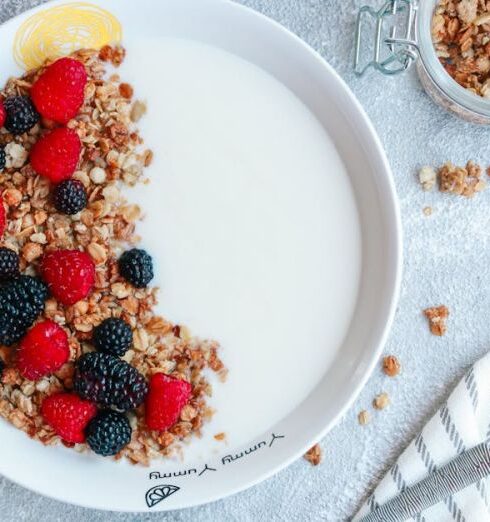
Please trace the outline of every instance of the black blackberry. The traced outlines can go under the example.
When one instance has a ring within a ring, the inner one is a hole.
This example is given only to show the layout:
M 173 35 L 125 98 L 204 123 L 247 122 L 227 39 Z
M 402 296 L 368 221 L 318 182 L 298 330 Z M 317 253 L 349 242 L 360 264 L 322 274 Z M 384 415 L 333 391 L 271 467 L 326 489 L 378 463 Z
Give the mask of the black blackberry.
M 5 168 L 6 162 L 6 155 L 4 147 L 1 147 L 0 145 L 0 171 L 1 171 Z
M 132 343 L 133 339 L 132 329 L 124 320 L 117 318 L 110 318 L 106 319 L 94 329 L 92 340 L 96 350 L 118 356 L 124 355 Z
M 85 208 L 87 204 L 87 195 L 84 187 L 81 181 L 69 179 L 58 184 L 54 190 L 54 205 L 58 211 L 70 215 L 76 214 Z
M 74 390 L 83 398 L 96 403 L 102 406 L 120 411 L 126 411 L 134 409 L 143 403 L 149 387 L 144 377 L 133 367 L 126 362 L 112 355 L 100 352 L 93 352 L 82 355 L 77 362 L 77 367 L 74 378 Z
M 4 286 L 0 288 L 0 343 L 9 346 L 19 340 L 25 333 L 28 328 L 33 324 L 44 308 L 44 303 L 48 295 L 47 286 L 40 280 L 30 276 L 20 276 L 19 278 L 11 281 Z
M 94 452 L 102 456 L 110 456 L 115 455 L 130 442 L 132 431 L 128 419 L 124 414 L 110 410 L 105 410 L 98 413 L 88 424 L 86 430 L 87 443 Z
M 146 287 L 153 277 L 153 264 L 151 256 L 145 251 L 141 249 L 132 249 L 123 253 L 119 259 L 119 271 L 122 277 L 134 286 L 138 288 Z
M 15 278 L 19 275 L 19 257 L 16 252 L 8 248 L 0 247 L 0 281 L 4 281 Z
M 5 290 L 10 303 L 18 307 L 21 307 L 23 302 L 29 302 L 33 307 L 38 315 L 43 311 L 45 302 L 48 296 L 48 289 L 44 282 L 40 278 L 24 275 L 4 286 L 0 291 L 0 297 Z
M 12 96 L 5 99 L 4 104 L 6 115 L 5 128 L 11 133 L 15 135 L 23 134 L 29 130 L 39 121 L 40 117 L 31 100 L 28 96 Z
M 24 322 L 20 317 L 19 311 L 11 305 L 0 300 L 0 343 L 6 346 L 10 346 L 19 340 L 25 334 L 27 327 Z

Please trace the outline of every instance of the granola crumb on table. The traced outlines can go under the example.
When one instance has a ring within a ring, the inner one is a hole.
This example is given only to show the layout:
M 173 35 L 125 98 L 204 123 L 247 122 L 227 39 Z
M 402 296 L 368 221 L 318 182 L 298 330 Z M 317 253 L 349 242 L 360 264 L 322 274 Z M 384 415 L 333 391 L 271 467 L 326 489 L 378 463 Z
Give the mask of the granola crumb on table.
M 148 465 L 151 459 L 169 455 L 178 450 L 178 443 L 192 435 L 199 436 L 202 425 L 214 413 L 207 405 L 207 399 L 211 394 L 211 386 L 204 373 L 208 368 L 224 380 L 226 370 L 218 355 L 219 347 L 215 341 L 199 339 L 190 335 L 185 327 L 176 325 L 154 313 L 153 309 L 157 302 L 157 288 L 136 289 L 119 276 L 117 259 L 124 250 L 138 241 L 135 229 L 142 210 L 125 199 L 120 189 L 122 184 L 132 186 L 141 181 L 144 167 L 151 162 L 152 152 L 145 149 L 134 123 L 143 116 L 147 106 L 138 101 L 133 102 L 133 89 L 128 83 L 120 83 L 118 75 L 106 78 L 104 60 L 118 66 L 124 58 L 125 49 L 106 46 L 101 51 L 79 50 L 71 56 L 84 64 L 88 75 L 84 102 L 76 118 L 69 121 L 68 127 L 76 131 L 82 143 L 82 155 L 73 179 L 79 180 L 86 188 L 88 203 L 84 210 L 72 216 L 58 213 L 50 197 L 50 181 L 35 174 L 28 161 L 29 150 L 46 129 L 52 128 L 52 122 L 42 121 L 25 134 L 16 137 L 0 130 L 0 145 L 4 145 L 7 158 L 6 168 L 0 172 L 1 193 L 6 207 L 8 226 L 0 245 L 12 249 L 20 255 L 20 271 L 34 276 L 42 253 L 57 249 L 79 249 L 89 253 L 96 266 L 95 288 L 87 298 L 71 306 L 64 306 L 52 298 L 48 299 L 41 320 L 51 319 L 64 328 L 69 336 L 70 359 L 54 374 L 35 382 L 23 379 L 14 364 L 15 349 L 0 346 L 0 356 L 6 363 L 0 386 L 0 415 L 34 439 L 48 445 L 58 444 L 62 441 L 41 418 L 40 407 L 45 397 L 57 391 L 71 390 L 75 362 L 81 354 L 94 350 L 90 343 L 93 328 L 109 317 L 121 317 L 133 330 L 134 342 L 123 358 L 148 379 L 155 373 L 164 372 L 192 383 L 192 396 L 179 421 L 167 431 L 162 433 L 149 431 L 145 426 L 143 406 L 128 415 L 133 432 L 131 442 L 115 458 L 127 457 L 133 463 Z M 27 73 L 24 77 L 9 79 L 0 96 L 26 94 L 49 61 L 43 67 Z M 76 444 L 75 450 L 85 450 L 86 444 Z
M 364 425 L 368 424 L 370 419 L 368 411 L 364 410 L 363 410 L 359 412 L 358 417 L 358 421 L 360 425 Z
M 380 410 L 384 409 L 390 404 L 390 400 L 388 395 L 385 391 L 375 397 L 373 401 L 373 405 L 375 409 Z
M 304 457 L 308 462 L 314 466 L 316 466 L 320 464 L 323 458 L 323 456 L 321 448 L 319 444 L 316 444 L 305 453 Z
M 486 182 L 482 177 L 483 172 L 482 167 L 472 161 L 468 161 L 465 167 L 455 166 L 451 162 L 447 162 L 437 170 L 432 167 L 426 166 L 422 167 L 419 172 L 419 180 L 424 190 L 429 191 L 435 186 L 436 181 L 438 181 L 439 191 L 467 197 L 472 197 L 478 192 L 480 192 L 486 188 Z M 426 212 L 427 206 L 423 213 L 429 216 L 431 212 Z
M 476 193 L 481 191 L 486 187 L 486 183 L 482 178 L 482 170 L 480 166 L 469 160 L 465 167 L 454 166 L 452 163 L 448 162 L 440 168 L 438 172 L 439 182 L 439 187 L 441 192 L 448 192 L 457 195 L 461 195 L 467 197 L 472 197 Z
M 400 373 L 401 369 L 401 365 L 397 357 L 393 355 L 389 355 L 384 357 L 382 363 L 383 371 L 386 375 L 390 377 L 394 377 Z
M 436 182 L 437 176 L 436 172 L 433 167 L 429 166 L 423 166 L 419 172 L 419 181 L 422 186 L 423 190 L 430 191 L 434 187 Z
M 443 336 L 447 330 L 446 320 L 449 315 L 449 309 L 444 305 L 428 308 L 424 310 L 424 315 L 428 318 L 430 330 L 433 335 L 439 336 Z

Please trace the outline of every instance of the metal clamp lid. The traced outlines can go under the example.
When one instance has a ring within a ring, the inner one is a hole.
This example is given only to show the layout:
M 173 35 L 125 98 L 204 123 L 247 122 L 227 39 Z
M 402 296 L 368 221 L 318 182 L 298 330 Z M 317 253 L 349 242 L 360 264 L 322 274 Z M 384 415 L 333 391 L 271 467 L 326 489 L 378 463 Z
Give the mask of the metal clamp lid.
M 416 0 L 387 0 L 381 9 L 377 11 L 371 7 L 366 5 L 361 8 L 358 14 L 355 37 L 355 51 L 354 68 L 356 75 L 361 76 L 371 67 L 386 75 L 394 75 L 405 71 L 414 63 L 418 56 L 418 46 L 415 35 L 415 25 L 417 10 Z M 373 58 L 368 64 L 360 64 L 361 58 L 361 48 L 366 17 L 370 17 L 375 23 Z M 391 17 L 393 21 L 388 31 L 385 23 Z M 402 31 L 402 37 L 396 36 L 400 27 Z

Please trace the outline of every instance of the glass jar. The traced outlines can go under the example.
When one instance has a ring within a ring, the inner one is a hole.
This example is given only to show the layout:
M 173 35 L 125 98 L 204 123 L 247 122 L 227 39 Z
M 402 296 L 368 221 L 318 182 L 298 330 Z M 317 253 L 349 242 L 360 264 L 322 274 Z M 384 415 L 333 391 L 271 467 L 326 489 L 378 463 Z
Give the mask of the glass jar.
M 490 100 L 477 95 L 459 85 L 445 70 L 438 58 L 432 40 L 431 27 L 433 15 L 438 0 L 388 0 L 378 12 L 366 7 L 360 10 L 356 34 L 356 47 L 355 70 L 359 76 L 371 67 L 385 74 L 396 74 L 409 68 L 415 62 L 420 80 L 425 90 L 435 102 L 446 109 L 471 122 L 490 125 Z M 373 60 L 360 69 L 360 56 L 363 27 L 362 21 L 366 13 L 376 20 L 375 50 Z M 390 17 L 395 19 L 388 32 L 383 30 L 383 24 Z M 399 37 L 400 20 L 395 20 L 402 16 L 406 17 L 402 25 L 404 34 Z M 382 49 L 388 49 L 388 54 L 380 58 Z

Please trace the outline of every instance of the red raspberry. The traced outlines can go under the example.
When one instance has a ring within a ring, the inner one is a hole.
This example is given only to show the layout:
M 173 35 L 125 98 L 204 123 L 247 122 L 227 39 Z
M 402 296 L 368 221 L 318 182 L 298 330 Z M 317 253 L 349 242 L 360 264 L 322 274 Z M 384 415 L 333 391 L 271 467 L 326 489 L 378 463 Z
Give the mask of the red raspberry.
M 6 214 L 5 208 L 3 200 L 3 198 L 0 194 L 0 237 L 4 234 L 6 227 L 7 223 Z
M 42 377 L 58 370 L 68 359 L 70 354 L 67 334 L 59 325 L 49 319 L 37 324 L 27 332 L 26 336 L 21 341 L 19 346 L 17 363 L 19 370 L 23 377 L 30 380 L 38 380 Z
M 57 300 L 66 305 L 72 305 L 86 297 L 92 289 L 95 281 L 95 266 L 90 256 L 86 253 L 75 250 L 57 250 L 45 254 L 42 259 L 40 269 L 42 277 L 47 284 L 52 294 Z
M 71 118 L 75 117 L 84 100 L 84 90 L 87 80 L 87 74 L 84 66 L 80 61 L 70 58 L 62 58 L 49 65 L 33 85 L 31 91 L 31 97 L 36 108 L 40 114 L 44 117 L 59 123 L 67 123 Z
M 46 134 L 32 147 L 30 154 L 30 159 L 33 169 L 39 174 L 49 178 L 52 182 L 57 183 L 69 179 L 72 175 L 76 168 L 79 160 L 81 149 L 81 142 L 76 132 L 67 128 L 57 128 Z
M 6 111 L 2 100 L 0 97 L 0 127 L 3 127 L 4 123 L 5 125 L 6 117 Z
M 45 398 L 42 403 L 41 408 L 41 412 L 45 421 L 64 441 L 72 443 L 81 443 L 85 442 L 85 437 L 84 430 L 91 419 L 96 416 L 97 410 L 96 405 L 88 401 L 83 400 L 74 394 L 68 393 L 56 393 Z
M 150 430 L 164 431 L 168 429 L 178 421 L 181 412 L 183 408 L 188 402 L 191 396 L 192 388 L 191 384 L 185 381 L 160 373 L 152 375 L 149 385 L 149 391 L 145 403 L 145 410 L 146 424 Z

